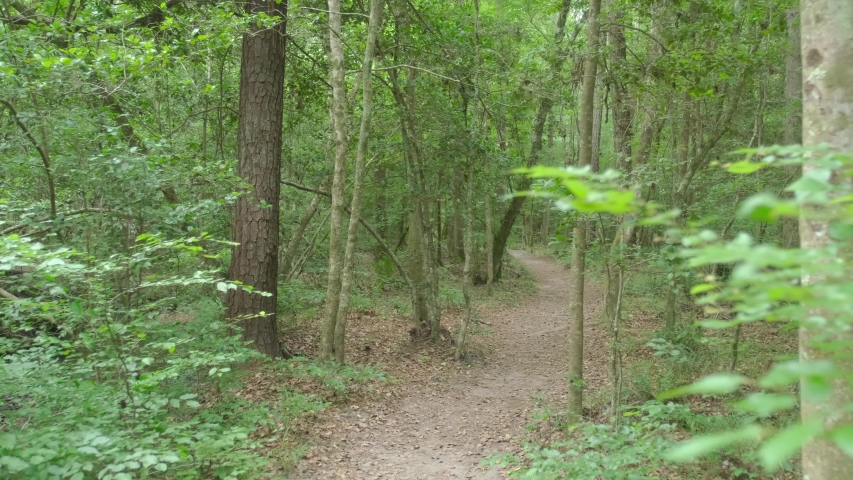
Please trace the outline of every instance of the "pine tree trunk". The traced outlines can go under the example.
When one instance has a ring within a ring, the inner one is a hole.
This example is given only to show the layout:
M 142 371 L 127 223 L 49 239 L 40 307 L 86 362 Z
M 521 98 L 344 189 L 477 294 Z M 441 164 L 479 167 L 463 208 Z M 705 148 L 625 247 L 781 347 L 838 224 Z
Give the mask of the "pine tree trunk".
M 285 53 L 286 36 L 285 32 L 286 4 L 249 0 L 246 5 L 247 12 L 279 17 L 283 20 L 272 27 L 255 26 L 243 36 L 240 82 L 237 161 L 237 174 L 245 182 L 253 186 L 253 191 L 238 198 L 234 212 L 232 238 L 238 244 L 233 249 L 228 277 L 272 295 L 263 296 L 242 290 L 230 290 L 227 299 L 227 316 L 240 322 L 244 340 L 251 341 L 254 348 L 269 356 L 281 356 L 282 350 L 279 343 L 276 316 L 279 234 L 279 211 L 281 167 Z
M 569 380 L 568 413 L 574 420 L 582 419 L 583 407 L 583 373 L 585 261 L 587 237 L 587 221 L 582 219 L 578 223 L 573 232 L 573 246 L 570 271 L 568 354 L 569 358 L 567 375 Z M 588 40 L 589 50 L 584 65 L 584 73 L 581 102 L 579 168 L 590 164 L 592 160 L 595 95 L 598 62 L 597 58 L 599 47 L 599 18 L 602 0 L 590 0 L 588 28 Z
M 803 144 L 807 147 L 815 147 L 825 142 L 836 152 L 853 152 L 853 125 L 850 120 L 853 112 L 853 4 L 848 0 L 801 0 L 801 17 L 803 72 Z M 833 441 L 819 437 L 807 443 L 802 450 L 802 469 L 804 478 L 810 480 L 853 479 L 853 459 Z M 824 421 L 826 428 L 853 423 L 851 412 L 843 413 L 853 401 L 853 392 L 847 380 L 839 379 L 833 382 L 833 391 L 826 401 L 816 402 L 805 396 L 801 397 L 801 414 L 804 422 L 816 420 Z M 816 347 L 814 343 L 849 345 L 853 337 L 849 331 L 831 333 L 825 329 L 800 328 L 800 360 L 805 362 L 818 361 L 825 357 L 827 351 Z M 822 220 L 800 218 L 800 240 L 803 249 L 820 249 L 826 246 L 829 238 L 828 224 Z M 842 371 L 849 372 L 853 366 L 848 358 L 835 366 Z M 807 276 L 801 280 L 804 286 L 821 280 Z M 803 167 L 804 176 L 817 167 L 807 162 Z M 848 177 L 835 180 L 850 182 Z

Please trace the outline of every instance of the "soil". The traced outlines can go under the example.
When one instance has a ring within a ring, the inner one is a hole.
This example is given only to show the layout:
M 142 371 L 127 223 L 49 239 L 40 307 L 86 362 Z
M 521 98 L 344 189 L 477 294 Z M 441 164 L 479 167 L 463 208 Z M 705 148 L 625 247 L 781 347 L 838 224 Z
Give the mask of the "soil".
M 497 452 L 519 453 L 528 432 L 527 427 L 538 401 L 560 406 L 567 393 L 565 377 L 567 341 L 568 279 L 566 269 L 550 259 L 514 250 L 511 254 L 531 272 L 537 284 L 537 292 L 517 306 L 480 312 L 484 327 L 492 332 L 486 338 L 489 354 L 477 364 L 456 367 L 434 368 L 439 374 L 393 387 L 395 392 L 404 392 L 397 398 L 387 394 L 385 401 L 365 405 L 354 404 L 334 410 L 323 421 L 313 447 L 296 467 L 292 477 L 299 479 L 503 479 L 507 475 L 498 469 L 480 466 L 482 461 Z M 589 392 L 606 386 L 609 353 L 606 326 L 594 321 L 603 307 L 604 291 L 597 285 L 589 281 L 586 288 L 584 377 Z

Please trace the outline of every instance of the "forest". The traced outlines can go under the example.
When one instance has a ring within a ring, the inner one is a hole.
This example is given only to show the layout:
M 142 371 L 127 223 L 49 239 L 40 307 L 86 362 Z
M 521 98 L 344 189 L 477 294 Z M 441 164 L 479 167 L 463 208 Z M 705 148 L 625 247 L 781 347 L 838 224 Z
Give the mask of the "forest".
M 853 267 L 853 112 L 853 3 L 849 0 L 323 0 L 0 0 L 0 479 L 252 479 L 853 479 Z

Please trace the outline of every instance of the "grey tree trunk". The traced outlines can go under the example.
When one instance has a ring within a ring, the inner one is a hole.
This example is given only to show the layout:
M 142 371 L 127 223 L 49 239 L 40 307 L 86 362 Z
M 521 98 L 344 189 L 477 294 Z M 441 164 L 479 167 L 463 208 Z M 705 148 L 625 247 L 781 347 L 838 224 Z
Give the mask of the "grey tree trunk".
M 343 365 L 345 358 L 344 353 L 346 341 L 346 329 L 350 295 L 352 288 L 353 271 L 355 267 L 355 249 L 358 238 L 358 224 L 361 217 L 361 198 L 364 187 L 364 177 L 367 160 L 367 142 L 370 135 L 370 122 L 373 112 L 373 59 L 376 48 L 376 38 L 382 18 L 382 11 L 385 5 L 385 0 L 370 0 L 370 13 L 367 37 L 367 44 L 364 50 L 364 60 L 361 67 L 362 75 L 362 85 L 361 126 L 358 133 L 358 149 L 355 160 L 355 178 L 353 185 L 349 225 L 347 232 L 347 245 L 344 257 L 344 270 L 341 282 L 341 297 L 338 305 L 337 320 L 335 324 L 335 360 Z
M 785 77 L 786 83 L 785 94 L 787 105 L 783 143 L 787 145 L 802 143 L 802 70 L 800 50 L 800 30 L 799 9 L 791 9 L 786 11 L 788 34 L 788 47 L 786 51 L 786 68 Z M 781 246 L 789 248 L 799 248 L 798 219 L 789 217 L 784 217 L 781 222 Z M 786 169 L 789 176 L 796 177 L 800 168 L 796 166 L 791 166 Z M 790 197 L 790 193 L 786 191 L 786 195 Z
M 574 229 L 570 276 L 569 295 L 568 370 L 567 374 L 569 382 L 568 407 L 569 415 L 575 420 L 582 418 L 583 402 L 583 374 L 585 257 L 587 240 L 587 224 L 585 220 L 580 220 Z M 588 27 L 588 40 L 589 50 L 584 65 L 584 74 L 581 101 L 580 128 L 580 147 L 578 165 L 581 167 L 591 165 L 593 149 L 593 131 L 595 99 L 595 90 L 597 77 L 599 41 L 599 18 L 601 7 L 601 0 L 590 0 Z
M 341 282 L 340 298 L 334 332 L 334 344 L 335 360 L 339 363 L 343 364 L 345 360 L 345 340 L 346 326 L 355 260 L 355 251 L 358 234 L 358 228 L 361 212 L 362 197 L 368 149 L 369 130 L 371 122 L 373 101 L 372 78 L 372 71 L 377 35 L 385 0 L 371 0 L 369 20 L 368 35 L 362 67 L 362 76 L 363 80 L 362 91 L 362 115 L 358 140 L 354 183 L 350 211 L 350 216 L 344 260 L 343 276 Z
M 803 144 L 807 147 L 814 147 L 825 142 L 836 152 L 853 152 L 853 81 L 853 3 L 848 0 L 801 0 L 801 19 L 803 71 Z M 802 467 L 804 480 L 829 480 L 853 478 L 853 459 L 832 441 L 824 438 L 816 438 L 807 443 L 802 450 Z M 840 379 L 834 382 L 831 397 L 823 402 L 814 402 L 803 396 L 801 400 L 802 421 L 823 420 L 827 427 L 853 422 L 850 412 L 842 413 L 853 401 L 853 394 L 849 382 Z M 800 328 L 800 360 L 805 361 L 818 361 L 826 354 L 814 346 L 812 342 L 836 342 L 849 344 L 853 336 L 850 332 L 837 332 L 827 339 L 823 331 Z M 800 240 L 803 249 L 822 249 L 829 240 L 828 225 L 825 221 L 800 218 Z M 836 367 L 848 372 L 853 366 L 849 359 Z M 805 285 L 821 280 L 805 276 L 801 281 Z M 807 162 L 803 167 L 804 175 L 815 167 Z M 838 181 L 850 182 L 850 178 L 839 178 Z
M 343 44 L 341 36 L 341 0 L 328 0 L 329 16 L 329 42 L 330 82 L 333 94 L 331 108 L 333 133 L 335 140 L 335 156 L 331 198 L 332 202 L 329 241 L 329 263 L 324 322 L 321 334 L 319 358 L 331 361 L 334 357 L 334 338 L 340 298 L 343 267 L 343 226 L 345 215 L 345 190 L 347 167 L 348 141 L 346 111 L 347 106 Z
M 475 179 L 475 172 L 473 160 L 469 168 L 465 202 L 466 208 L 464 243 L 464 251 L 465 257 L 463 271 L 463 293 L 466 309 L 465 317 L 458 333 L 457 343 L 455 353 L 455 359 L 458 361 L 463 355 L 467 338 L 467 334 L 472 316 L 472 311 L 471 288 L 472 282 L 471 269 L 473 253 L 473 219 L 474 215 L 473 202 Z

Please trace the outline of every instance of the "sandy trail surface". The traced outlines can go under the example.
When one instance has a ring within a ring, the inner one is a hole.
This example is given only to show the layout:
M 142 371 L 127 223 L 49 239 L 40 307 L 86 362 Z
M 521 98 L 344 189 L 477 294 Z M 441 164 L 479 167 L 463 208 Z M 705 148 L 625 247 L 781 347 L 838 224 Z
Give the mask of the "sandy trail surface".
M 519 305 L 484 315 L 483 319 L 490 331 L 491 354 L 484 362 L 447 379 L 410 386 L 405 395 L 389 405 L 353 407 L 340 412 L 325 426 L 334 440 L 327 441 L 320 454 L 311 454 L 296 467 L 294 479 L 501 479 L 507 476 L 499 470 L 480 466 L 481 461 L 496 452 L 520 453 L 527 426 L 538 399 L 559 405 L 565 397 L 568 272 L 552 259 L 514 250 L 511 254 L 533 274 L 538 291 Z M 607 381 L 607 342 L 605 329 L 590 321 L 602 306 L 603 294 L 596 284 L 587 283 L 585 380 L 589 389 Z

